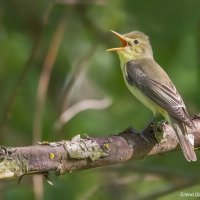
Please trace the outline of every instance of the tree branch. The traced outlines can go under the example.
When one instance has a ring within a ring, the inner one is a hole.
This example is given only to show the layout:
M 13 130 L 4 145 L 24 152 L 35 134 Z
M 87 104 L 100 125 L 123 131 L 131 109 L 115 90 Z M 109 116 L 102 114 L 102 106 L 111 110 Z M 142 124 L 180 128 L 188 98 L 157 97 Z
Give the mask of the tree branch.
M 46 176 L 50 171 L 54 171 L 58 175 L 89 168 L 100 167 L 133 159 L 139 159 L 151 155 L 160 154 L 179 149 L 178 141 L 174 132 L 170 125 L 163 123 L 158 123 L 156 124 L 151 124 L 143 131 L 143 135 L 148 139 L 149 143 L 132 129 L 128 129 L 117 135 L 105 137 L 95 137 L 93 138 L 86 136 L 82 138 L 78 135 L 73 138 L 69 141 L 51 142 L 53 143 L 43 142 L 36 144 L 38 145 L 23 147 L 0 147 L 0 179 L 16 178 L 28 174 L 41 173 Z M 194 135 L 195 139 L 195 148 L 200 147 L 200 119 L 196 117 L 193 121 L 196 127 L 195 131 L 188 128 L 188 132 Z

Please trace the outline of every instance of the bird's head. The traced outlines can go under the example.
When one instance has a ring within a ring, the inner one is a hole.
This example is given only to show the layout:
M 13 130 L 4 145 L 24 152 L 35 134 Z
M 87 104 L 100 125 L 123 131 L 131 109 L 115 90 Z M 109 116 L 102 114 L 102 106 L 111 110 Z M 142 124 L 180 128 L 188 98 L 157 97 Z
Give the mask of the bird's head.
M 111 30 L 112 33 L 121 41 L 122 45 L 121 47 L 113 48 L 106 50 L 109 51 L 116 51 L 119 55 L 120 59 L 124 60 L 122 61 L 127 61 L 131 60 L 144 58 L 149 57 L 153 58 L 153 54 L 151 46 L 149 41 L 148 36 L 143 33 L 138 31 L 134 31 L 123 35 Z

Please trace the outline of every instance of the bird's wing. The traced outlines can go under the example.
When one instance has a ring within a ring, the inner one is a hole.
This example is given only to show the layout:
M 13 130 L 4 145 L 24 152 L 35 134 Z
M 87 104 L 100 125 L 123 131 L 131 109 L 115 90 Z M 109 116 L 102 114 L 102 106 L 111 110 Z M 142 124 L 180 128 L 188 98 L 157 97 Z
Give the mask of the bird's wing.
M 142 68 L 140 63 L 137 63 L 133 61 L 129 61 L 126 65 L 126 78 L 129 84 L 135 86 L 153 101 L 175 118 L 181 121 L 190 127 L 194 127 L 189 116 L 186 110 L 185 105 L 181 97 L 177 91 L 175 87 L 169 79 L 169 84 L 164 84 L 162 83 L 162 79 L 160 80 L 155 80 L 148 76 L 147 75 Z

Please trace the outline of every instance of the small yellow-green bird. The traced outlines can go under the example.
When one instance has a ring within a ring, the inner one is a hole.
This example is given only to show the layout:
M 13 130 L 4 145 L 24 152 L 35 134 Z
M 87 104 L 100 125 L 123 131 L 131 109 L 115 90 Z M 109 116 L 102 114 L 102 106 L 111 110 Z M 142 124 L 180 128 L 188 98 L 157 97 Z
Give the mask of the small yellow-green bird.
M 128 88 L 135 97 L 139 100 L 146 106 L 152 110 L 153 114 L 160 114 L 170 123 L 174 130 L 176 134 L 180 144 L 182 150 L 185 157 L 188 161 L 196 161 L 197 159 L 196 155 L 194 151 L 194 139 L 193 135 L 187 133 L 187 127 L 191 128 L 195 128 L 195 127 L 186 109 L 186 107 L 180 95 L 177 91 L 174 85 L 164 70 L 156 62 L 153 57 L 153 52 L 149 40 L 148 36 L 143 33 L 138 31 L 134 31 L 123 35 L 118 33 L 114 31 L 110 31 L 122 42 L 122 46 L 120 47 L 108 49 L 108 51 L 115 51 L 118 53 L 121 63 L 121 68 L 125 82 Z

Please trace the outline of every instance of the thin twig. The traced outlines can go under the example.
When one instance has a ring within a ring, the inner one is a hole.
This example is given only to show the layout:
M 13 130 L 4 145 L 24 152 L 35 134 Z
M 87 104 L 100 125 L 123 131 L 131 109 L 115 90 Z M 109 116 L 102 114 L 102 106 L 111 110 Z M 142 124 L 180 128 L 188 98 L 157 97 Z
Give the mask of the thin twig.
M 43 178 L 40 176 L 33 176 L 33 187 L 34 199 L 37 200 L 43 200 L 44 198 L 44 191 Z M 43 25 L 44 27 L 47 26 L 50 17 L 53 9 L 55 5 L 56 4 L 52 1 L 53 2 L 49 2 L 49 3 L 44 14 L 43 19 Z M 34 139 L 34 136 L 33 137 Z
M 69 100 L 69 96 L 71 92 L 72 89 L 76 83 L 78 78 L 79 78 L 83 71 L 88 67 L 89 67 L 89 62 L 91 61 L 92 57 L 94 54 L 97 48 L 97 44 L 94 44 L 88 52 L 84 55 L 79 58 L 76 62 L 72 68 L 72 73 L 67 76 L 66 81 L 63 88 L 59 103 L 59 116 L 65 110 L 66 110 L 70 103 Z
M 89 5 L 93 4 L 98 5 L 105 5 L 106 1 L 107 0 L 56 0 L 57 5 L 58 4 L 71 5 L 78 5 L 76 4 L 81 5 Z
M 22 70 L 21 74 L 20 74 L 19 78 L 14 86 L 13 91 L 12 89 L 11 94 L 8 100 L 2 115 L 2 118 L 0 124 L 1 129 L 5 124 L 11 110 L 11 108 L 14 102 L 17 95 L 18 95 L 19 91 L 21 88 L 27 75 L 30 70 L 32 66 L 32 64 L 35 59 L 38 55 L 38 53 L 40 49 L 41 45 L 41 33 L 42 35 L 41 31 L 37 36 L 36 41 L 35 39 L 34 45 L 32 49 L 32 51 L 29 58 L 27 62 Z
M 44 13 L 43 20 L 42 20 L 43 22 L 41 28 L 37 34 L 34 42 L 33 47 L 28 60 L 27 61 L 18 79 L 11 92 L 9 99 L 8 99 L 3 112 L 2 117 L 0 124 L 1 129 L 3 129 L 4 124 L 5 126 L 6 121 L 9 116 L 9 114 L 11 111 L 12 106 L 25 80 L 31 68 L 32 66 L 33 68 L 33 63 L 37 58 L 39 54 L 42 44 L 42 39 L 43 31 L 48 22 L 49 17 L 53 8 L 54 3 L 53 5 L 52 1 L 49 5 Z M 2 130 L 1 135 L 2 136 L 3 132 Z
M 51 72 L 54 65 L 63 36 L 65 31 L 66 19 L 66 11 L 61 17 L 59 21 L 56 29 L 51 42 L 49 49 L 45 58 L 44 64 L 43 67 L 39 81 L 37 93 L 36 104 L 35 114 L 33 126 L 33 140 L 34 144 L 37 141 L 41 140 L 42 126 L 42 119 L 44 108 L 45 101 Z
M 97 110 L 100 109 L 104 109 L 110 106 L 112 102 L 113 101 L 109 98 L 103 98 L 105 99 L 98 100 L 90 99 L 86 99 L 81 101 L 77 103 L 76 103 L 70 107 L 63 113 L 62 114 L 56 122 L 54 127 L 55 127 L 56 130 L 60 130 L 64 124 L 65 124 L 70 120 L 76 115 L 81 112 L 85 111 L 86 110 L 93 109 Z

